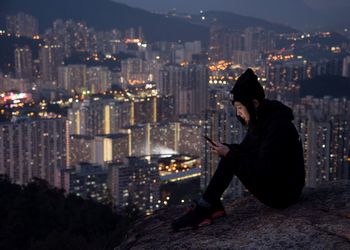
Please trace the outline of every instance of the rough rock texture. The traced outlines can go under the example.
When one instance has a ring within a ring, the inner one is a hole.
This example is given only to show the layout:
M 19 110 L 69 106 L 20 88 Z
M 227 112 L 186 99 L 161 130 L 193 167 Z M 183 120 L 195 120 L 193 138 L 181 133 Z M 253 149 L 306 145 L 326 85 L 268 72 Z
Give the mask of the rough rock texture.
M 183 213 L 184 208 L 164 209 L 158 211 L 153 215 L 139 220 L 135 226 L 129 233 L 128 239 L 115 249 L 350 249 L 350 181 L 339 181 L 326 184 L 314 189 L 305 190 L 299 203 L 284 210 L 278 210 L 267 207 L 252 197 L 241 198 L 233 202 L 225 204 L 226 209 L 228 214 L 226 218 L 212 225 L 195 230 L 184 231 L 175 233 L 170 229 L 170 221 Z

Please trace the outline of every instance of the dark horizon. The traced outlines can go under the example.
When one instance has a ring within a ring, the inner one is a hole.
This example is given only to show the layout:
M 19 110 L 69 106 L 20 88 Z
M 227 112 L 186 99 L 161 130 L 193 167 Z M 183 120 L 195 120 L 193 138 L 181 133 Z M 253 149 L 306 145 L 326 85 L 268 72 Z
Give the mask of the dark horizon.
M 284 1 L 268 0 L 263 2 L 258 0 L 250 0 L 246 1 L 240 0 L 220 0 L 216 1 L 202 0 L 193 0 L 189 1 L 181 0 L 173 1 L 175 0 L 168 1 L 150 0 L 146 2 L 141 0 L 111 0 L 113 1 L 126 4 L 132 7 L 136 7 L 157 13 L 166 13 L 173 10 L 183 13 L 198 14 L 202 11 L 227 11 L 246 16 L 266 19 L 266 20 L 283 24 L 303 30 L 313 28 L 347 28 L 344 26 L 350 26 L 350 18 L 347 13 L 350 11 L 350 2 L 343 0 L 328 1 L 324 0 L 299 0 L 295 1 L 291 0 Z

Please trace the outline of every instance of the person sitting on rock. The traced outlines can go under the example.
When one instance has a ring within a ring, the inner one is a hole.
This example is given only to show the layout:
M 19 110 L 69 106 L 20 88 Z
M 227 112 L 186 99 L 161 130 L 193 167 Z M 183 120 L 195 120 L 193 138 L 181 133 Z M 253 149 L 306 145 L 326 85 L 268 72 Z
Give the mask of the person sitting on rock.
M 247 69 L 237 80 L 231 92 L 233 98 L 231 103 L 235 106 L 237 119 L 242 122 L 247 129 L 246 136 L 240 144 L 227 144 L 214 141 L 211 145 L 212 152 L 221 157 L 219 164 L 203 195 L 197 203 L 185 214 L 171 223 L 172 229 L 176 231 L 187 228 L 195 229 L 212 223 L 214 219 L 227 215 L 221 201 L 221 196 L 229 185 L 234 175 L 238 177 L 249 192 L 267 206 L 278 209 L 284 209 L 296 203 L 300 196 L 305 183 L 305 173 L 303 151 L 298 132 L 292 122 L 294 118 L 291 109 L 278 101 L 265 99 L 264 90 L 252 69 Z

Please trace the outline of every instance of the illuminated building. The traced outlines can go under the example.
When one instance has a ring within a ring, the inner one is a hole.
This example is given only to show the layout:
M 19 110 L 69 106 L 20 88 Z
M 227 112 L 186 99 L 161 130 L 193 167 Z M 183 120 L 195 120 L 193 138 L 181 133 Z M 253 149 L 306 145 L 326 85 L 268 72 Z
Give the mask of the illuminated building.
M 350 56 L 346 56 L 343 60 L 343 64 L 342 75 L 344 77 L 350 77 Z
M 180 132 L 178 136 L 179 136 L 178 149 L 177 151 L 182 153 L 183 154 L 198 156 L 198 157 L 203 155 L 202 138 L 202 126 L 198 124 L 180 123 Z
M 272 32 L 259 27 L 249 27 L 244 30 L 244 50 L 247 51 L 253 51 L 266 52 L 270 51 L 275 48 L 275 34 Z
M 47 180 L 49 183 L 58 187 L 60 186 L 60 170 L 66 167 L 66 119 L 45 119 L 31 120 L 18 118 L 17 121 L 12 122 L 0 123 L 0 173 L 8 175 L 16 184 L 24 184 L 36 177 Z
M 210 29 L 210 35 L 209 52 L 209 56 L 215 61 L 219 60 L 223 60 L 225 56 L 223 52 L 222 45 L 224 33 L 224 30 L 222 26 L 214 25 L 212 25 Z
M 81 162 L 84 162 L 93 163 L 94 142 L 94 138 L 93 136 L 85 135 L 75 135 L 71 134 L 69 138 L 69 165 L 67 166 L 73 166 Z
M 18 48 L 15 49 L 15 66 L 16 78 L 21 78 L 31 80 L 33 79 L 33 73 L 32 58 L 32 54 L 31 50 L 28 45 L 24 47 Z
M 151 155 L 151 162 L 156 163 L 159 171 L 161 183 L 173 182 L 177 182 L 192 178 L 200 177 L 201 173 L 201 162 L 199 157 L 192 156 L 184 154 L 164 154 L 162 155 Z
M 196 54 L 200 54 L 202 52 L 202 48 L 201 41 L 194 41 L 192 42 L 186 42 L 184 43 L 185 55 L 185 61 L 190 62 L 192 61 L 192 56 Z
M 209 54 L 214 61 L 227 60 L 231 59 L 235 51 L 244 51 L 244 39 L 243 32 L 239 30 L 229 30 L 225 28 L 218 26 L 213 26 L 210 30 L 211 37 L 210 38 L 210 45 Z
M 186 66 L 168 65 L 170 66 L 165 66 L 161 72 L 161 80 L 157 87 L 162 95 L 171 95 L 174 97 L 175 111 L 175 115 L 188 114 L 199 114 L 207 108 L 208 104 L 208 70 L 206 66 L 202 65 L 190 65 Z
M 6 17 L 6 28 L 7 32 L 13 35 L 18 36 L 22 36 L 32 38 L 35 36 L 38 36 L 39 32 L 38 23 L 37 19 L 30 15 L 26 14 L 20 11 L 17 15 L 13 15 L 9 16 Z
M 209 55 L 213 61 L 228 60 L 232 60 L 236 63 L 249 66 L 257 64 L 260 59 L 260 54 L 271 50 L 275 48 L 275 37 L 274 33 L 259 27 L 250 27 L 243 30 L 233 30 L 222 26 L 214 25 L 210 27 L 210 34 Z
M 108 134 L 106 135 L 98 135 L 94 137 L 94 146 L 93 157 L 92 162 L 102 165 L 109 162 L 118 162 L 131 155 L 130 148 L 130 139 L 128 134 Z
M 203 136 L 205 135 L 214 140 L 230 144 L 235 143 L 239 143 L 243 140 L 244 134 L 244 130 L 242 126 L 238 121 L 235 116 L 235 111 L 230 103 L 225 103 L 225 110 L 208 110 L 205 115 L 205 124 L 203 127 Z M 220 159 L 216 154 L 212 153 L 210 147 L 209 143 L 205 141 L 204 137 L 202 137 L 201 142 L 203 146 L 202 163 L 203 166 L 201 180 L 201 189 L 203 190 L 206 188 L 215 172 Z M 230 185 L 224 194 L 231 197 L 238 197 L 242 195 L 244 190 L 242 185 L 238 179 L 234 177 Z
M 90 67 L 88 68 L 87 69 L 87 90 L 89 90 L 93 93 L 98 93 L 106 91 L 111 88 L 111 73 L 108 69 L 107 67 Z
M 131 106 L 130 102 L 126 102 L 124 101 L 118 102 L 113 99 L 102 97 L 94 97 L 86 99 L 82 102 L 74 103 L 68 114 L 69 120 L 71 121 L 71 125 L 70 129 L 71 133 L 86 134 L 92 135 L 101 134 L 109 134 L 118 133 L 123 130 L 124 127 L 130 126 L 132 117 L 131 110 Z
M 45 45 L 39 49 L 40 71 L 41 75 L 40 76 L 43 81 L 52 83 L 53 81 L 57 81 L 58 77 L 58 67 L 62 65 L 63 65 L 64 53 L 64 52 L 62 47 L 58 45 Z
M 349 146 L 350 136 L 350 102 L 345 99 L 333 99 L 327 98 L 319 99 L 310 97 L 302 99 L 301 105 L 294 106 L 295 119 L 295 123 L 299 131 L 303 143 L 306 172 L 306 185 L 312 187 L 322 182 L 349 178 L 349 169 L 346 160 Z
M 109 134 L 118 132 L 119 119 L 123 118 L 123 116 L 119 115 L 115 100 L 109 98 L 95 97 L 91 97 L 93 98 L 86 99 L 82 102 L 74 102 L 71 109 L 68 110 L 69 130 L 71 134 L 86 135 Z
M 109 185 L 114 203 L 117 207 L 136 206 L 142 212 L 146 214 L 150 214 L 158 208 L 157 205 L 159 198 L 159 172 L 156 164 L 148 162 L 145 158 L 129 157 L 124 162 L 117 164 L 113 163 L 109 165 Z
M 80 93 L 84 90 L 87 90 L 86 79 L 86 65 L 69 65 L 67 66 L 62 66 L 58 67 L 58 87 L 62 88 L 68 91 L 70 91 L 74 90 Z
M 115 54 L 119 52 L 120 52 L 119 46 L 122 44 L 122 40 L 121 31 L 116 29 L 111 30 L 113 31 L 96 31 L 96 35 L 93 37 L 97 40 L 95 41 L 96 45 L 96 52 L 101 52 L 104 54 Z
M 315 76 L 326 75 L 342 75 L 343 65 L 343 58 L 340 56 L 335 56 L 316 61 L 314 60 L 307 60 L 305 57 L 292 55 L 269 55 L 265 67 L 266 75 L 268 82 L 271 82 L 275 84 L 296 83 L 302 80 L 314 78 Z
M 294 59 L 294 55 L 292 55 L 291 59 L 284 59 L 281 56 L 281 60 L 271 61 L 267 64 L 266 73 L 268 81 L 276 84 L 296 83 L 297 82 L 314 77 L 316 75 L 315 70 L 316 65 L 303 59 Z
M 109 193 L 107 182 L 108 178 L 108 169 L 100 165 L 91 164 L 87 163 L 79 163 L 72 168 L 63 170 L 62 173 L 62 186 L 67 192 L 76 194 L 76 195 L 85 199 L 92 199 L 98 202 L 105 203 L 110 202 Z
M 70 139 L 69 144 L 70 148 L 69 155 L 69 166 L 73 166 L 81 162 L 91 163 L 103 165 L 110 162 L 116 162 L 120 161 L 126 157 L 131 156 L 129 151 L 130 147 L 129 143 L 130 143 L 128 134 L 108 134 L 106 135 L 98 135 L 94 136 L 82 135 L 70 135 Z
M 127 86 L 127 84 L 133 84 L 131 85 L 144 83 L 150 80 L 150 74 L 149 70 L 148 65 L 145 61 L 140 58 L 128 58 L 130 59 L 122 60 L 121 65 L 121 77 L 122 75 L 121 83 L 125 86 Z
M 171 49 L 171 57 L 170 62 L 174 64 L 179 64 L 183 62 L 185 62 L 185 49 L 183 45 L 181 44 L 174 44 L 172 48 Z
M 251 50 L 253 51 L 245 50 L 237 50 L 233 51 L 231 59 L 234 63 L 238 64 L 243 65 L 246 67 L 250 67 L 253 65 L 259 65 L 260 63 L 260 52 L 257 50 Z
M 300 85 L 294 83 L 284 84 L 278 85 L 280 84 L 275 84 L 269 83 L 271 84 L 266 84 L 264 89 L 265 91 L 266 98 L 276 100 L 278 100 L 290 106 L 300 103 Z
M 27 79 L 10 78 L 9 76 L 3 76 L 0 72 L 0 90 L 3 92 L 11 91 L 15 91 L 22 92 L 22 93 L 27 92 L 31 89 L 31 85 Z
M 141 26 L 140 25 L 137 29 L 137 30 L 133 27 L 129 28 L 125 30 L 125 40 L 127 41 L 133 39 L 137 39 L 141 42 L 144 38 L 143 30 Z
M 131 152 L 133 156 L 160 154 L 173 154 L 177 152 L 200 156 L 201 152 L 201 129 L 200 125 L 191 124 L 179 122 L 162 122 L 160 123 L 137 124 L 129 128 L 131 136 Z

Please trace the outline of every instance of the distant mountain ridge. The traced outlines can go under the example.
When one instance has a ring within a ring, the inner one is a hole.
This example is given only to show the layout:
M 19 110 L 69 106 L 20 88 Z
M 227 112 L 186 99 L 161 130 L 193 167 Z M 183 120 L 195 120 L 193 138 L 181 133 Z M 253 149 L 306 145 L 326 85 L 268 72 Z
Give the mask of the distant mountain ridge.
M 280 24 L 271 22 L 258 18 L 235 14 L 235 13 L 223 11 L 209 11 L 199 15 L 195 16 L 197 21 L 201 20 L 204 15 L 206 21 L 204 23 L 213 24 L 217 24 L 231 28 L 236 29 L 243 29 L 247 27 L 258 26 L 270 30 L 277 32 L 284 33 L 296 32 L 297 30 L 287 26 Z M 203 23 L 203 19 L 202 22 Z
M 57 19 L 71 19 L 77 21 L 84 21 L 89 27 L 93 27 L 98 30 L 109 30 L 115 28 L 123 30 L 127 28 L 134 27 L 143 26 L 145 35 L 148 41 L 176 41 L 181 40 L 186 41 L 201 40 L 206 44 L 209 39 L 209 30 L 208 25 L 202 25 L 202 23 L 192 23 L 183 19 L 173 18 L 151 13 L 141 9 L 130 7 L 124 4 L 114 2 L 110 0 L 84 0 L 83 4 L 80 0 L 16 0 L 6 0 L 1 4 L 0 15 L 2 26 L 4 26 L 5 16 L 9 14 L 14 14 L 20 11 L 30 14 L 38 18 L 41 32 L 52 26 L 52 22 Z M 252 26 L 259 26 L 269 28 L 278 31 L 284 30 L 289 32 L 291 29 L 285 26 L 268 22 L 261 19 L 240 16 L 232 13 L 224 12 L 208 12 L 209 16 L 217 17 L 224 22 L 232 20 L 232 25 L 239 23 L 241 28 Z

